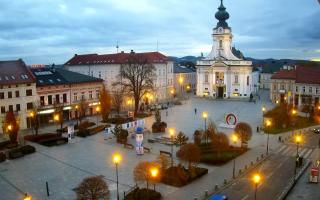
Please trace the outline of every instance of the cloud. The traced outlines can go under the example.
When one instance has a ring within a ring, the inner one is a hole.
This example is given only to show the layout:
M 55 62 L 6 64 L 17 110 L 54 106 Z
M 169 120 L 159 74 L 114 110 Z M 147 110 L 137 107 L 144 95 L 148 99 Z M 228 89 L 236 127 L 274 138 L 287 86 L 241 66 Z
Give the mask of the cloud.
M 161 52 L 173 56 L 198 55 L 202 52 L 207 53 L 211 50 L 212 40 L 212 28 L 216 26 L 217 21 L 214 16 L 220 1 L 212 0 L 192 0 L 188 1 L 178 0 L 164 0 L 160 1 L 144 0 L 92 0 L 88 1 L 64 0 L 56 0 L 40 1 L 36 0 L 20 1 L 2 0 L 2 10 L 0 14 L 0 60 L 22 58 L 29 64 L 42 62 L 46 63 L 50 62 L 63 63 L 76 53 L 116 53 L 116 44 L 119 40 L 120 49 L 126 51 L 134 50 L 139 51 L 157 51 L 157 40 Z M 261 1 L 250 0 L 235 0 L 224 2 L 230 15 L 228 22 L 232 29 L 234 36 L 233 40 L 236 47 L 242 51 L 245 56 L 260 58 L 272 57 L 277 58 L 301 58 L 309 59 L 319 57 L 320 35 L 320 10 L 317 2 L 296 0 L 283 0 L 280 6 L 278 0 Z M 285 9 L 281 5 L 286 5 Z

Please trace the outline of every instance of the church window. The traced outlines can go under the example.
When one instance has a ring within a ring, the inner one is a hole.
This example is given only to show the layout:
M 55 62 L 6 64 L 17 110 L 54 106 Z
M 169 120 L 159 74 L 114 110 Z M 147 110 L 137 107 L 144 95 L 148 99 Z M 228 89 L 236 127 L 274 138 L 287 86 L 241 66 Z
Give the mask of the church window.
M 208 83 L 209 82 L 208 78 L 209 80 L 209 74 L 207 73 L 205 73 L 205 83 Z
M 234 83 L 237 84 L 239 83 L 238 77 L 237 73 L 235 76 Z
M 219 47 L 222 48 L 223 46 L 223 41 L 221 39 L 219 42 Z

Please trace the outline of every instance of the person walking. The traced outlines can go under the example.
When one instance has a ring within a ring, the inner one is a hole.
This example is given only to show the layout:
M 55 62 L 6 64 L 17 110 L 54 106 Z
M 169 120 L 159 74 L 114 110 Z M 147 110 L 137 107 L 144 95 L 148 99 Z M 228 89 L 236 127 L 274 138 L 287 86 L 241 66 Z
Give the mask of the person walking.
M 194 109 L 195 115 L 197 114 L 197 108 Z

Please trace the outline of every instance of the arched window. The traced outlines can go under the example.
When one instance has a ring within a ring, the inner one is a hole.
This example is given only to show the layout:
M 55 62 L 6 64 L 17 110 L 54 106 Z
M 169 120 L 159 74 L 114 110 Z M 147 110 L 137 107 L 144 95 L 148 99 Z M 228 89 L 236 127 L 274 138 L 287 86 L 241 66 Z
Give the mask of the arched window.
M 223 48 L 223 41 L 221 39 L 219 42 L 219 47 L 222 48 Z
M 247 77 L 247 86 L 249 86 L 250 81 L 250 77 L 248 75 Z
M 207 71 L 205 74 L 205 83 L 208 83 L 209 82 L 208 78 L 209 80 L 209 75 Z

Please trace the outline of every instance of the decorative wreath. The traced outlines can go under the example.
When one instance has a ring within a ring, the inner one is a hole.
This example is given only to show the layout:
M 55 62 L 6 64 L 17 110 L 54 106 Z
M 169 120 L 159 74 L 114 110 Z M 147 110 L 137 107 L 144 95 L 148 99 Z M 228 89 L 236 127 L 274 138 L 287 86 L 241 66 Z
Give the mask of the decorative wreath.
M 236 125 L 237 123 L 237 117 L 235 116 L 236 115 L 231 113 L 227 115 L 226 118 L 226 123 L 229 125 Z

